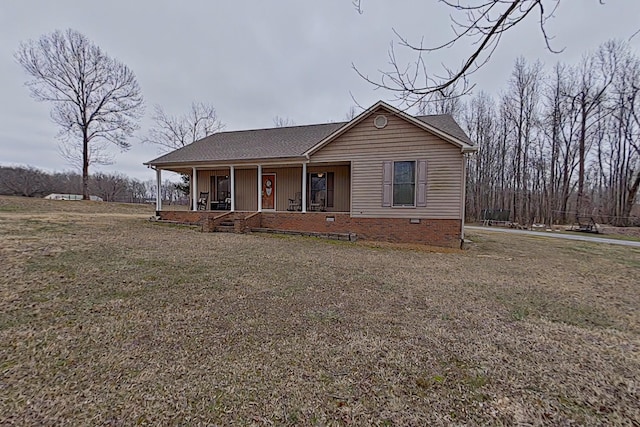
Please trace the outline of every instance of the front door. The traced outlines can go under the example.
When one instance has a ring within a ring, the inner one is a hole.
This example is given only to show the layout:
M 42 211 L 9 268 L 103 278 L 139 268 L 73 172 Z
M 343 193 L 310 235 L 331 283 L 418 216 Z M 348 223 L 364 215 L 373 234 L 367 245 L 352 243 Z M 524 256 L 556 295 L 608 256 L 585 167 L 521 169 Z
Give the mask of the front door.
M 262 174 L 262 209 L 269 210 L 275 210 L 275 204 L 276 200 L 275 196 L 276 190 L 276 174 Z

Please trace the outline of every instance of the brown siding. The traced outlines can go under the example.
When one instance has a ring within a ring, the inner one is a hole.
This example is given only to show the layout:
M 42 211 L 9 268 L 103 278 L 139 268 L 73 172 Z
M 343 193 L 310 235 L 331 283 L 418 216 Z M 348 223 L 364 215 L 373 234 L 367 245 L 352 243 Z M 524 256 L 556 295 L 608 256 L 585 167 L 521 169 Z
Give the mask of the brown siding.
M 288 207 L 288 198 L 294 198 L 296 191 L 300 191 L 301 175 L 302 168 L 288 167 L 290 168 L 263 168 L 262 170 L 263 174 L 274 173 L 276 176 L 276 211 L 286 211 Z
M 196 181 L 197 188 L 196 190 L 198 193 L 203 192 L 209 192 L 208 202 L 210 203 L 212 199 L 213 194 L 211 187 L 211 176 L 222 176 L 229 175 L 229 169 L 216 169 L 214 170 L 197 170 L 197 183 Z
M 352 216 L 361 217 L 438 218 L 443 219 L 460 219 L 462 215 L 463 158 L 460 148 L 384 110 L 379 110 L 311 156 L 311 162 L 334 162 L 351 160 L 351 187 L 352 191 L 351 210 Z M 408 160 L 427 160 L 427 184 L 426 207 L 404 208 L 382 207 L 382 175 L 383 161 L 393 161 Z M 385 114 L 389 120 L 387 126 L 381 130 L 374 127 L 373 120 L 379 114 Z
M 308 173 L 329 172 L 334 172 L 334 206 L 331 208 L 327 208 L 327 211 L 332 212 L 350 212 L 350 175 L 349 166 L 345 165 L 331 166 L 321 166 L 312 164 L 307 167 Z
M 300 192 L 302 187 L 302 167 L 266 167 L 262 169 L 263 174 L 276 173 L 276 211 L 286 211 L 289 206 L 289 198 L 294 198 L 296 192 Z M 257 168 L 245 169 L 235 168 L 235 183 L 236 211 L 257 211 Z M 349 166 L 345 165 L 329 166 L 316 166 L 308 166 L 308 173 L 317 172 L 334 172 L 334 207 L 326 210 L 334 212 L 349 212 L 350 200 L 350 177 Z M 209 192 L 209 201 L 212 201 L 211 177 L 218 175 L 229 175 L 229 170 L 218 169 L 214 170 L 198 170 L 197 192 Z
M 236 210 L 243 211 L 257 211 L 257 168 L 251 169 L 235 169 L 235 186 Z

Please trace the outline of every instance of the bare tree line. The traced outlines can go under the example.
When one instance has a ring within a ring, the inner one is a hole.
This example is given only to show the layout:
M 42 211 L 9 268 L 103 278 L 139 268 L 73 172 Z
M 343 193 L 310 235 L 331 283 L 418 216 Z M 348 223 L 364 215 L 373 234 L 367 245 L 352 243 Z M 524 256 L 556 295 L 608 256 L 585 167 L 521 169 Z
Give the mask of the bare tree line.
M 22 167 L 18 166 L 6 167 L 0 166 L 0 195 L 7 195 L 29 197 L 43 197 L 51 193 L 68 194 L 82 194 L 83 184 L 82 175 L 75 172 L 62 172 L 48 173 L 32 167 Z M 131 178 L 121 174 L 93 173 L 89 178 L 88 185 L 89 193 L 109 202 L 140 203 L 149 203 L 155 200 L 157 185 L 155 180 L 149 180 L 143 181 Z M 166 179 L 161 185 L 161 193 L 164 203 L 188 203 L 188 198 L 179 189 L 177 184 Z
M 631 217 L 640 182 L 640 60 L 624 42 L 609 41 L 574 65 L 559 63 L 547 71 L 540 62 L 529 63 L 523 58 L 516 60 L 507 88 L 497 99 L 481 92 L 465 104 L 458 98 L 432 94 L 431 103 L 420 104 L 425 112 L 451 113 L 464 125 L 472 140 L 478 143 L 479 152 L 468 160 L 467 181 L 467 216 L 479 219 L 483 209 L 507 209 L 511 211 L 511 220 L 524 224 L 539 223 L 553 224 L 578 221 L 586 217 L 602 223 L 628 225 L 639 220 Z

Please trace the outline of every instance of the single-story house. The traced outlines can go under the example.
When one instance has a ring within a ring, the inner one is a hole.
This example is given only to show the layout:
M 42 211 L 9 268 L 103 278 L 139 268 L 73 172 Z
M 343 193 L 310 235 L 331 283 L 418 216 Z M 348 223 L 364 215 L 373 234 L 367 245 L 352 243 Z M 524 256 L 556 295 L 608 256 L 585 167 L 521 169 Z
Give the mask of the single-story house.
M 477 150 L 474 144 L 450 115 L 412 116 L 380 101 L 348 122 L 224 132 L 214 134 L 145 163 L 155 170 L 160 184 L 162 169 L 191 175 L 192 211 L 163 211 L 161 197 L 157 197 L 156 214 L 160 219 L 189 223 L 201 223 L 207 229 L 213 231 L 226 225 L 239 232 L 260 229 L 348 235 L 369 240 L 418 243 L 454 247 L 460 246 L 463 236 L 465 196 L 465 156 Z

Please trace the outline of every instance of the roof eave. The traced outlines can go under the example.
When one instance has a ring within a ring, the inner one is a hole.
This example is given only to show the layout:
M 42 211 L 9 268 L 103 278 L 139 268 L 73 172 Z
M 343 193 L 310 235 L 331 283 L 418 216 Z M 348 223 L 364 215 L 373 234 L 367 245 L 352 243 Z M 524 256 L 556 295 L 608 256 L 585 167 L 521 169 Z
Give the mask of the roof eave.
M 382 101 L 379 101 L 372 106 L 338 129 L 305 152 L 304 154 L 307 158 L 325 146 L 330 142 L 361 122 L 379 108 L 382 107 L 397 115 L 422 129 L 432 133 L 438 136 L 444 140 L 457 146 L 464 152 L 476 151 L 477 148 L 449 134 L 438 129 L 433 126 L 414 117 Z
M 214 167 L 218 166 L 245 165 L 250 165 L 284 163 L 300 163 L 307 162 L 308 158 L 303 155 L 298 156 L 274 157 L 250 158 L 241 159 L 239 158 L 233 159 L 215 160 L 164 162 L 157 162 L 151 161 L 142 164 L 152 167 L 205 167 L 210 166 Z

